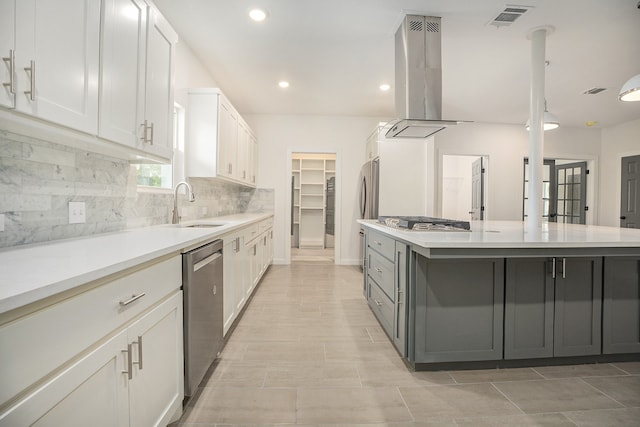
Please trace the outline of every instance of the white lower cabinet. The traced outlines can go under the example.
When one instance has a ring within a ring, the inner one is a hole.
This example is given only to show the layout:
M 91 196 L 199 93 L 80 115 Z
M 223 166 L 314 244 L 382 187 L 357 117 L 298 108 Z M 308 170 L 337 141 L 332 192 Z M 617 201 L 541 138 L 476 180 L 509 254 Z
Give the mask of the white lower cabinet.
M 0 425 L 5 426 L 104 426 L 104 427 L 129 425 L 128 414 L 129 409 L 128 382 L 122 372 L 126 367 L 126 354 L 121 351 L 127 348 L 127 332 L 122 331 L 62 372 L 1 416 Z
M 224 244 L 223 287 L 224 334 L 225 336 L 242 311 L 271 262 L 273 257 L 273 250 L 272 246 L 273 238 L 272 227 L 273 219 L 266 219 L 257 224 L 252 224 L 232 233 L 222 236 Z
M 2 370 L 0 380 L 5 390 L 0 419 L 0 427 L 27 426 L 165 426 L 180 414 L 184 391 L 183 382 L 183 324 L 180 257 L 178 256 L 108 282 L 93 289 L 8 322 L 0 327 L 1 357 L 12 369 L 37 372 L 37 377 L 15 381 L 9 370 Z M 96 334 L 90 342 L 86 337 L 91 330 Z

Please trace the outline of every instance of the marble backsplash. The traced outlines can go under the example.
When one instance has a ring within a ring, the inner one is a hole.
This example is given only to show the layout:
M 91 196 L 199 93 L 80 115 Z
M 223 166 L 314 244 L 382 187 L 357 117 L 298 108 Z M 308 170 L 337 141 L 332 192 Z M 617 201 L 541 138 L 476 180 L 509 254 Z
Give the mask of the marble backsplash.
M 0 231 L 0 248 L 96 234 L 170 223 L 173 206 L 173 191 L 154 190 L 150 191 L 141 190 L 136 186 L 135 170 L 127 161 L 60 145 L 0 130 L 0 214 L 4 214 L 4 231 Z M 274 191 L 269 189 L 252 189 L 235 184 L 209 179 L 190 179 L 197 201 L 188 204 L 184 195 L 179 195 L 178 200 L 182 220 L 188 220 L 247 212 L 272 212 L 274 207 Z M 68 224 L 68 204 L 71 200 L 85 202 L 86 210 L 86 222 L 82 224 Z

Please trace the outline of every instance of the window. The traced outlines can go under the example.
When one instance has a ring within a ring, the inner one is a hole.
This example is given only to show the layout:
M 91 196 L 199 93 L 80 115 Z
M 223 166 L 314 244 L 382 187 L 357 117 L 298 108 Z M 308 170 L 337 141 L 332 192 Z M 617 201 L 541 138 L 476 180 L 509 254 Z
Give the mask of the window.
M 173 118 L 173 160 L 172 164 L 135 164 L 137 185 L 144 187 L 170 189 L 173 187 L 174 178 L 181 176 L 183 172 L 182 164 L 184 156 L 184 108 L 175 103 Z

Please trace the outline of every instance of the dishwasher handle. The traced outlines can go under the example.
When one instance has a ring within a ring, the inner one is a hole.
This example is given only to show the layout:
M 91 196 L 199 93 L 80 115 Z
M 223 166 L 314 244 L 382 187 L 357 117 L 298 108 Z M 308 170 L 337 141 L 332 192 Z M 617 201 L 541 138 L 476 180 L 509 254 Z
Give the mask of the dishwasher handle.
M 222 252 L 218 251 L 204 259 L 194 264 L 193 271 L 195 272 L 209 264 L 217 259 L 222 257 Z

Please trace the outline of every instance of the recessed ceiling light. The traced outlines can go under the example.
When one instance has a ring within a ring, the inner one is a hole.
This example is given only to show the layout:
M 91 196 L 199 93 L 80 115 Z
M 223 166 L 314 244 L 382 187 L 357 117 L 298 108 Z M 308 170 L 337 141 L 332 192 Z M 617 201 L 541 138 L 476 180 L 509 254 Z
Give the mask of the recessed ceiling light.
M 267 14 L 264 10 L 260 9 L 252 9 L 249 13 L 250 18 L 256 22 L 260 22 L 265 20 L 267 16 Z
M 290 86 L 289 82 L 285 81 L 280 81 L 278 84 L 279 87 L 285 89 L 283 88 L 288 88 Z
M 386 84 L 381 84 L 379 87 L 380 90 L 383 91 L 389 91 L 391 87 L 390 85 L 385 83 Z

